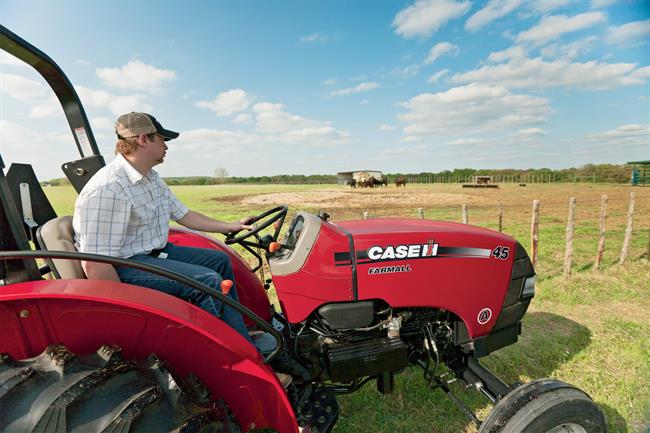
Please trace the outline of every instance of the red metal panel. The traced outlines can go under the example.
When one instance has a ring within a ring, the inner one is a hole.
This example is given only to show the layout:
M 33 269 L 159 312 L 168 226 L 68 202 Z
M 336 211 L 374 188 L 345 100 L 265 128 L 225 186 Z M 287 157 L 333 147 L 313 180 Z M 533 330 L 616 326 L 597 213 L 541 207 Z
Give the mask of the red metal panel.
M 438 244 L 437 256 L 416 257 L 385 261 L 359 260 L 357 276 L 359 299 L 383 299 L 394 307 L 432 307 L 453 312 L 465 322 L 471 339 L 487 334 L 492 328 L 501 310 L 508 286 L 514 257 L 515 240 L 509 236 L 490 230 L 463 224 L 417 219 L 394 218 L 343 222 L 337 223 L 354 234 L 355 251 L 368 253 L 369 248 L 378 246 L 385 250 L 387 246 Z M 508 258 L 504 260 L 495 257 L 490 253 L 498 246 L 509 248 Z M 398 267 L 404 265 L 401 272 L 371 273 L 370 268 Z M 479 256 L 452 250 L 463 248 L 481 249 L 486 256 Z M 491 309 L 491 317 L 486 323 L 479 323 L 479 313 L 487 308 Z
M 349 251 L 349 244 L 348 239 L 340 229 L 330 224 L 323 224 L 313 247 L 303 267 L 296 273 L 280 276 L 273 276 L 273 281 L 285 315 L 290 322 L 298 323 L 304 320 L 315 309 L 325 303 L 347 301 L 353 300 L 352 279 L 352 272 L 350 267 L 340 267 L 334 266 L 334 252 Z
M 429 307 L 451 311 L 464 321 L 472 338 L 488 334 L 499 315 L 508 286 L 515 252 L 515 239 L 491 230 L 455 223 L 416 219 L 392 218 L 339 222 L 335 224 L 323 223 L 320 234 L 303 268 L 294 274 L 274 277 L 275 286 L 288 319 L 293 323 L 300 322 L 323 303 L 353 300 L 351 260 L 347 264 L 335 259 L 335 253 L 349 253 L 350 249 L 345 230 L 352 235 L 357 262 L 357 279 L 358 299 L 382 299 L 394 307 Z M 381 261 L 368 259 L 369 249 L 415 245 L 424 246 L 437 244 L 437 255 Z M 510 253 L 505 260 L 494 257 L 491 253 L 498 246 L 509 248 Z M 402 267 L 401 270 L 374 274 L 371 268 Z M 479 313 L 487 308 L 491 312 L 489 320 L 479 319 Z
M 49 343 L 62 343 L 76 353 L 87 353 L 95 350 L 105 343 L 119 344 L 128 359 L 142 359 L 154 352 L 169 362 L 182 377 L 193 371 L 212 391 L 214 397 L 224 397 L 245 430 L 253 426 L 274 428 L 283 433 L 298 433 L 297 424 L 290 404 L 274 373 L 262 360 L 256 349 L 222 321 L 189 303 L 157 291 L 121 283 L 93 280 L 47 280 L 5 286 L 0 293 L 0 322 L 3 328 L 0 334 L 0 353 L 7 353 L 16 358 L 32 357 L 41 352 Z

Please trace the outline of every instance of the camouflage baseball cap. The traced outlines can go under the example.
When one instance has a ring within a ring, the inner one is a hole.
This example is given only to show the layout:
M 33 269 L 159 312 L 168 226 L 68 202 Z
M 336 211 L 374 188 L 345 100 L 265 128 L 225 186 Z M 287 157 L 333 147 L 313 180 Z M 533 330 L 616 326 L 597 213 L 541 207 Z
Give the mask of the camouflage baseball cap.
M 156 133 L 160 135 L 167 141 L 178 137 L 180 133 L 163 128 L 161 124 L 152 116 L 146 113 L 133 112 L 119 116 L 117 120 L 115 126 L 116 133 L 119 139 L 126 138 L 136 137 L 142 134 L 147 134 Z

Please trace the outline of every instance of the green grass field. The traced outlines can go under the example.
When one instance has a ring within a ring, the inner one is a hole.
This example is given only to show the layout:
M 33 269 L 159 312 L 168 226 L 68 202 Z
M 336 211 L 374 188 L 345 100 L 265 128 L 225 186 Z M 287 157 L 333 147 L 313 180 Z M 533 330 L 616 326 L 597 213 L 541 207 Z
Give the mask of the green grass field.
M 172 188 L 181 200 L 194 209 L 222 220 L 232 220 L 260 212 L 277 204 L 290 203 L 292 212 L 327 210 L 334 220 L 358 218 L 366 211 L 372 216 L 415 216 L 417 207 L 422 207 L 426 218 L 461 221 L 461 203 L 469 204 L 469 223 L 495 229 L 497 225 L 497 201 L 504 204 L 504 232 L 514 236 L 528 249 L 530 244 L 530 215 L 533 198 L 541 201 L 539 233 L 540 243 L 537 293 L 525 318 L 520 342 L 490 355 L 483 362 L 508 382 L 525 381 L 541 377 L 555 377 L 574 384 L 588 392 L 607 414 L 611 433 L 646 433 L 650 427 L 650 269 L 647 255 L 650 229 L 650 191 L 619 185 L 582 184 L 570 185 L 530 185 L 524 188 L 506 184 L 497 190 L 467 191 L 456 185 L 411 185 L 400 191 L 393 188 L 352 191 L 342 186 L 326 185 L 265 185 L 181 186 Z M 439 391 L 428 390 L 419 370 L 409 369 L 396 378 L 396 390 L 392 395 L 380 395 L 370 383 L 358 393 L 340 398 L 341 414 L 335 433 L 378 432 L 439 433 L 475 432 L 474 428 L 457 408 Z M 573 195 L 578 201 L 574 245 L 573 274 L 569 279 L 562 276 L 568 201 Z M 609 196 L 605 261 L 601 272 L 592 270 L 598 235 L 598 220 L 601 193 Z M 617 264 L 626 223 L 630 191 L 637 193 L 634 233 L 628 261 L 623 265 Z M 70 187 L 50 187 L 45 190 L 60 215 L 72 213 L 75 195 Z M 453 388 L 465 403 L 484 417 L 492 407 L 479 395 L 453 383 Z

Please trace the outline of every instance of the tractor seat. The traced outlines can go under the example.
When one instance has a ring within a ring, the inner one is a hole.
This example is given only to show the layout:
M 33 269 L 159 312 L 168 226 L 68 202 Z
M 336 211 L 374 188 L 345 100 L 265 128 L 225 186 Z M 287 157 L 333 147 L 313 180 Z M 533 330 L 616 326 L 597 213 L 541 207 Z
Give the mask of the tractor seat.
M 77 252 L 74 240 L 74 231 L 72 225 L 73 216 L 64 216 L 55 218 L 47 222 L 40 227 L 37 232 L 37 238 L 42 249 L 45 250 L 62 251 Z M 79 260 L 47 259 L 48 263 L 55 277 L 63 279 L 85 279 L 86 276 Z

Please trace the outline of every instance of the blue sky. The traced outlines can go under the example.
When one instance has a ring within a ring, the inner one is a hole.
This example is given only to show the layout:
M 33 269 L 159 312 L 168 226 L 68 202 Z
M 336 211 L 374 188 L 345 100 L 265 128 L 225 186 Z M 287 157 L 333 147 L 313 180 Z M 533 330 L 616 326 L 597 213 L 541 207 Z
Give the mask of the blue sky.
M 389 172 L 437 171 L 456 168 L 560 168 L 593 163 L 623 163 L 630 160 L 650 159 L 650 1 L 470 1 L 186 2 L 35 2 L 0 1 L 0 23 L 49 54 L 76 85 L 103 154 L 112 159 L 114 144 L 113 122 L 118 115 L 130 111 L 149 111 L 167 127 L 181 132 L 180 138 L 171 142 L 167 161 L 156 169 L 164 176 L 211 175 L 221 166 L 234 176 L 331 173 L 357 169 L 374 169 Z M 37 74 L 3 53 L 0 58 L 0 151 L 5 161 L 31 161 L 42 179 L 61 177 L 60 164 L 77 157 L 72 137 L 51 91 Z

